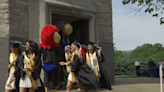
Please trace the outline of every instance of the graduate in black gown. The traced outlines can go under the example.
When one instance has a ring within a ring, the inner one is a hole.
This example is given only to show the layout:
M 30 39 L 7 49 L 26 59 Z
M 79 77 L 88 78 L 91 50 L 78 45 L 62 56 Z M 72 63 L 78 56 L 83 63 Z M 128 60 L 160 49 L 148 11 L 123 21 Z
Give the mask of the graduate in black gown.
M 13 79 L 13 77 L 20 73 L 19 88 L 19 92 L 45 92 L 43 84 L 40 78 L 40 74 L 42 66 L 42 64 L 40 54 L 38 50 L 38 44 L 33 41 L 27 41 L 25 47 L 26 47 L 26 51 L 24 55 L 21 55 L 19 64 L 18 65 L 13 75 L 12 74 L 11 82 Z
M 84 60 L 90 68 L 94 71 L 96 75 L 95 75 L 97 78 L 97 82 L 98 80 L 101 84 L 101 88 L 105 88 L 111 90 L 112 90 L 110 82 L 107 74 L 105 70 L 102 65 L 102 64 L 105 60 L 104 56 L 101 54 L 101 48 L 98 48 L 98 51 L 96 51 L 96 48 L 94 43 L 92 42 L 88 42 L 88 49 L 87 47 L 88 51 L 83 57 Z
M 62 70 L 65 70 L 60 68 L 62 67 L 59 67 L 64 65 L 65 58 L 64 51 L 61 46 L 60 43 L 60 39 L 61 41 L 60 37 L 59 32 L 57 27 L 53 25 L 47 25 L 42 29 L 41 36 L 41 41 L 40 46 L 42 50 L 43 56 L 43 63 L 47 65 L 48 65 L 52 64 L 56 66 L 56 68 L 53 68 L 55 69 L 49 72 L 48 71 L 44 71 L 44 81 L 45 91 L 48 92 L 48 88 L 51 89 L 51 92 L 56 92 L 56 89 L 59 89 L 62 83 L 63 78 L 65 75 L 66 74 L 62 75 Z
M 9 58 L 9 66 L 8 64 L 9 75 L 8 79 L 6 83 L 5 90 L 5 92 L 19 92 L 19 85 L 18 87 L 19 84 L 20 74 L 17 74 L 14 79 L 13 82 L 10 83 L 10 79 L 12 75 L 17 67 L 19 62 L 20 62 L 21 52 L 21 50 L 19 46 L 20 42 L 15 40 L 10 41 L 11 45 L 10 46 L 11 52 Z
M 71 56 L 70 63 L 65 64 L 70 66 L 70 72 L 68 76 L 68 79 L 66 88 L 66 92 L 71 92 L 71 88 L 73 83 L 76 82 L 76 83 L 79 89 L 80 87 L 81 91 L 81 92 L 92 91 L 94 91 L 100 87 L 100 85 L 96 79 L 95 74 L 87 65 L 83 60 L 81 56 L 80 49 L 79 51 L 80 45 L 77 41 L 76 41 L 71 44 L 71 49 L 72 53 Z

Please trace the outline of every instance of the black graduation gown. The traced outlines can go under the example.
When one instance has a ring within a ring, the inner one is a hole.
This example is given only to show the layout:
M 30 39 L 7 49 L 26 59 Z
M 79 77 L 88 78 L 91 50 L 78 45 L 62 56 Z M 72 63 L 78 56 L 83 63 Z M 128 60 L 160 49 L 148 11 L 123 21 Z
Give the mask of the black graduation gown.
M 11 92 L 19 92 L 19 84 L 20 74 L 19 72 L 16 76 L 15 74 L 15 78 L 16 80 L 15 81 L 16 89 Z M 17 60 L 14 66 L 15 70 L 16 70 L 17 65 L 18 67 L 19 61 L 20 63 L 21 54 L 18 54 Z M 10 63 L 9 62 L 9 64 L 10 64 Z M 9 71 L 10 73 L 10 70 Z
M 34 72 L 32 72 L 32 76 L 34 80 L 38 79 L 38 77 L 40 81 L 42 86 L 40 87 L 38 87 L 38 89 L 34 91 L 37 92 L 45 92 L 44 85 L 43 87 L 43 82 L 41 81 L 40 76 L 42 65 L 41 59 L 39 58 L 36 62 L 34 70 Z M 26 72 L 23 71 L 24 67 L 24 55 L 21 55 L 20 60 L 20 61 L 17 68 L 16 69 L 14 73 L 14 75 L 18 75 L 16 74 L 20 73 L 20 78 L 24 79 Z
M 148 63 L 149 68 L 156 67 L 155 63 L 154 63 L 151 59 Z M 150 76 L 157 74 L 156 73 L 155 68 L 151 69 L 149 69 L 149 72 Z
M 96 79 L 95 74 L 84 61 L 82 62 L 81 63 L 80 59 L 76 53 L 74 56 L 74 60 L 72 64 L 71 62 L 71 72 L 74 72 L 75 76 L 76 76 L 80 83 L 86 91 L 93 91 L 100 87 L 100 85 L 98 81 Z
M 44 86 L 49 88 L 52 89 L 56 89 L 60 88 L 63 78 L 61 77 L 63 77 L 61 72 L 61 68 L 59 64 L 60 59 L 62 60 L 60 61 L 65 61 L 65 54 L 60 45 L 58 47 L 52 46 L 50 50 L 44 50 L 44 49 L 42 50 L 43 56 L 43 60 L 44 64 L 54 64 L 56 65 L 56 69 L 55 67 L 54 71 L 48 72 L 44 71 Z
M 100 72 L 101 76 L 99 81 L 101 85 L 101 88 L 105 88 L 111 90 L 112 90 L 110 82 L 107 74 L 105 69 L 103 68 L 102 64 L 105 60 L 105 58 L 101 53 L 101 57 L 99 56 L 97 52 L 96 51 L 96 55 L 98 60 Z M 86 63 L 86 53 L 83 57 L 83 58 Z

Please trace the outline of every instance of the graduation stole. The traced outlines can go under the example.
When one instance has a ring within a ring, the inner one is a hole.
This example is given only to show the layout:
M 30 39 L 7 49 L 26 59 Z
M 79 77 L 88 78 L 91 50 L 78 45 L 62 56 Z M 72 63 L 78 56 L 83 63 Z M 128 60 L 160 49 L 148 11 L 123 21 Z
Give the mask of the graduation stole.
M 67 53 L 65 53 L 66 64 L 67 63 L 69 63 L 69 57 Z M 67 72 L 70 73 L 70 66 L 66 65 Z
M 94 71 L 96 74 L 96 78 L 99 74 L 98 73 L 98 68 L 96 55 L 96 51 L 94 51 L 94 53 L 92 55 L 93 62 L 94 64 Z M 92 69 L 91 64 L 90 56 L 88 52 L 86 54 L 86 61 L 88 66 Z
M 10 57 L 9 58 L 10 64 L 13 62 L 14 58 L 14 53 L 10 53 Z M 15 69 L 15 67 L 13 65 L 10 69 L 12 75 L 14 73 Z
M 34 53 L 30 61 L 30 57 L 29 59 L 26 55 L 24 55 L 25 59 L 25 62 L 27 67 L 32 69 L 33 68 L 35 67 L 35 63 L 36 63 L 34 60 L 35 55 Z M 32 86 L 33 87 L 36 89 L 39 89 L 37 87 L 37 83 L 36 82 L 33 78 L 32 76 L 32 72 L 30 72 L 28 71 L 29 76 L 31 80 Z
M 12 61 L 13 63 L 14 57 L 14 53 L 10 53 L 9 61 L 11 65 Z M 15 70 L 14 64 L 10 69 L 10 73 L 12 74 L 16 71 Z M 7 86 L 11 88 L 10 81 L 8 81 Z
M 72 83 L 74 83 L 76 79 L 75 76 L 74 72 L 70 72 L 72 73 Z M 75 51 L 74 53 L 72 53 L 71 58 L 71 62 L 72 64 L 74 60 L 74 56 L 76 53 Z

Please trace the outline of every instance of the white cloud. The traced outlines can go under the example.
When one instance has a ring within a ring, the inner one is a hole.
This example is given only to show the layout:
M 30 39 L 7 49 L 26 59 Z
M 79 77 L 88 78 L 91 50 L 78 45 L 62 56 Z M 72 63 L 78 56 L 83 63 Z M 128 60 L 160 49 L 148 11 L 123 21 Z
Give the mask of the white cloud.
M 114 43 L 116 43 L 116 48 L 119 50 L 132 50 L 136 48 L 138 46 L 140 46 L 146 43 L 154 44 L 156 43 L 160 43 L 164 44 L 164 25 L 160 25 L 160 23 L 159 18 L 155 18 L 150 14 L 145 14 L 143 9 L 141 12 L 139 12 L 134 18 L 134 13 L 125 14 L 124 12 L 126 12 L 130 9 L 128 8 L 130 7 L 122 5 L 122 0 L 113 0 L 113 27 Z

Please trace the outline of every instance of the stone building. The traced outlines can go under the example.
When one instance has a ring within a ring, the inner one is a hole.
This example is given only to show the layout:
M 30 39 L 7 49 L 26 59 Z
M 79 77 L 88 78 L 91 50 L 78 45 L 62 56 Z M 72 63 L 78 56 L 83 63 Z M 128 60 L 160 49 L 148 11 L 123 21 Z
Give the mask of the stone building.
M 133 50 L 126 50 L 122 51 L 123 54 L 125 54 L 129 55 Z
M 70 40 L 74 39 L 73 38 L 77 39 L 80 43 L 84 43 L 88 41 L 92 41 L 97 43 L 97 44 L 103 48 L 102 52 L 105 56 L 106 60 L 107 61 L 103 64 L 108 74 L 113 73 L 114 73 L 114 63 L 113 44 L 112 11 L 112 0 L 0 0 L 0 44 L 1 42 L 0 49 L 0 64 L 1 62 L 0 69 L 0 92 L 3 92 L 4 90 L 5 83 L 8 75 L 8 70 L 7 69 L 9 53 L 10 52 L 9 47 L 9 40 L 13 40 L 14 39 L 19 40 L 23 42 L 24 45 L 27 40 L 32 40 L 37 42 L 38 44 L 40 41 L 40 33 L 43 27 L 47 24 L 52 24 L 56 25 L 59 29 L 60 33 L 62 37 L 62 41 L 64 41 L 66 37 L 62 32 L 62 28 L 65 23 L 71 23 L 74 29 L 73 32 L 70 36 Z M 109 76 L 110 81 L 114 84 L 114 74 L 113 76 Z

